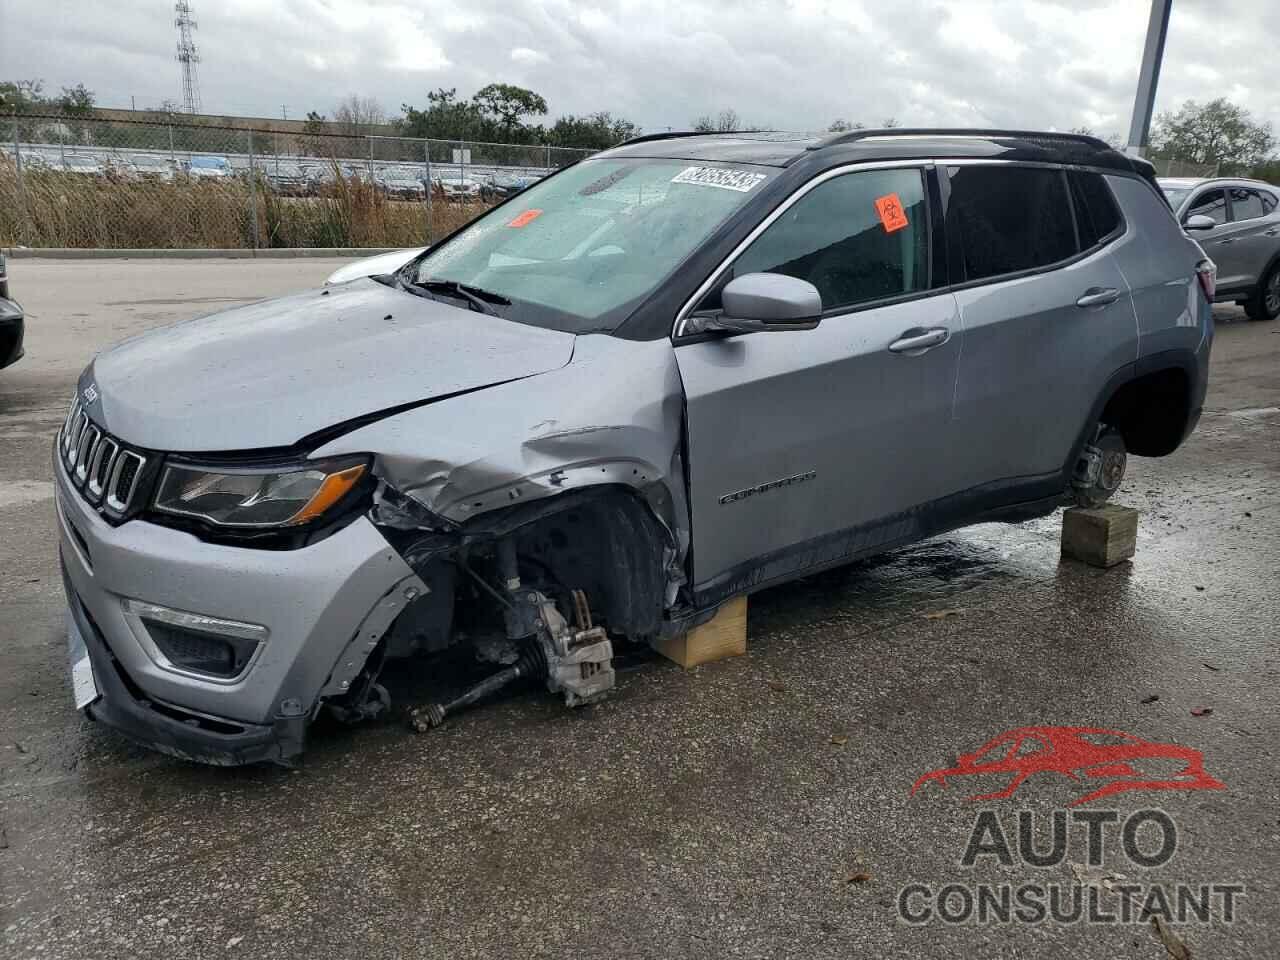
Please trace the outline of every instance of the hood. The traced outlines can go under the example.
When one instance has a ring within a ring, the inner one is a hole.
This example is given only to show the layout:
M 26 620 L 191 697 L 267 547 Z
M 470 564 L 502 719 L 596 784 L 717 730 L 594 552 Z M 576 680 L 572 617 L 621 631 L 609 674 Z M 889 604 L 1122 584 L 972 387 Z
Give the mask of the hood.
M 386 274 L 394 272 L 425 251 L 427 247 L 391 251 L 353 261 L 335 270 L 326 280 L 325 284 L 337 284 L 360 278 Z
M 80 397 L 94 399 L 89 412 L 104 428 L 127 442 L 157 451 L 212 452 L 288 446 L 315 432 L 361 416 L 554 370 L 570 362 L 575 338 L 572 334 L 532 327 L 405 293 L 367 279 L 335 287 L 237 308 L 145 334 L 101 354 L 80 378 Z

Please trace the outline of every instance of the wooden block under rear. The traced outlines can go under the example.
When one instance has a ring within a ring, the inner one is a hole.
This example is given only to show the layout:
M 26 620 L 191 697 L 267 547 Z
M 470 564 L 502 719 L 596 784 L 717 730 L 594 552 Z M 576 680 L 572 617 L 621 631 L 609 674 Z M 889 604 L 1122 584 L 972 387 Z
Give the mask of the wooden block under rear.
M 1063 556 L 1103 568 L 1111 567 L 1135 555 L 1138 518 L 1138 510 L 1111 504 L 1094 508 L 1075 507 L 1065 511 L 1063 516 L 1061 551 Z
M 711 620 L 677 636 L 657 639 L 653 645 L 657 651 L 686 669 L 705 663 L 745 654 L 746 650 L 746 628 L 747 596 L 740 596 L 724 603 Z

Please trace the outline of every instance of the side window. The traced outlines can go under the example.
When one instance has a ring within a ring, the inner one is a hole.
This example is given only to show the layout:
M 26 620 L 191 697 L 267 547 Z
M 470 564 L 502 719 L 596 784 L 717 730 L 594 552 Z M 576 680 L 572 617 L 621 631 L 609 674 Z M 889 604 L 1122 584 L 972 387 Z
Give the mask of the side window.
M 1277 207 L 1277 198 L 1272 194 L 1266 191 L 1259 191 L 1265 215 L 1269 215 L 1275 211 Z
M 1201 194 L 1193 201 L 1193 205 L 1189 208 L 1183 218 L 1184 222 L 1191 216 L 1202 215 L 1211 217 L 1218 225 L 1227 222 L 1225 191 L 1217 189 Z
M 1231 202 L 1231 221 L 1240 221 L 1259 218 L 1265 214 L 1262 198 L 1257 190 L 1239 187 L 1233 187 L 1229 190 Z
M 1122 218 L 1114 198 L 1103 176 L 1099 174 L 1073 170 L 1069 175 L 1071 183 L 1081 247 L 1086 249 L 1112 236 L 1121 226 Z
M 825 311 L 925 290 L 928 285 L 928 225 L 922 169 L 894 169 L 861 171 L 838 176 L 812 189 L 783 213 L 740 256 L 732 268 L 735 276 L 758 272 L 781 273 L 809 281 L 820 291 Z
M 999 165 L 985 166 L 950 167 L 951 196 L 947 216 L 949 230 L 960 237 L 967 280 L 976 280 L 1046 266 L 1069 258 L 1079 252 L 1065 174 L 1059 169 Z

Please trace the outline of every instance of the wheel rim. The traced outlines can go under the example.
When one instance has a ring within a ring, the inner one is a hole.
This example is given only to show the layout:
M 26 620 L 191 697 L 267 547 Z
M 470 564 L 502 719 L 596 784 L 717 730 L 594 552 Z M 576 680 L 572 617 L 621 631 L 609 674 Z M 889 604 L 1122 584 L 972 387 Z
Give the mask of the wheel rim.
M 1265 298 L 1265 305 L 1266 309 L 1269 314 L 1275 314 L 1280 313 L 1280 270 L 1274 270 L 1268 279 Z

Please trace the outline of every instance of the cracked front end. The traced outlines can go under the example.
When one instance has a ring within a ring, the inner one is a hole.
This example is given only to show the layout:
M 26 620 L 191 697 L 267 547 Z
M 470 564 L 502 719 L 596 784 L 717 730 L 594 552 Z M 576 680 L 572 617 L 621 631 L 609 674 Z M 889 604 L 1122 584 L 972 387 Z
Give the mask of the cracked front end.
M 390 697 L 377 680 L 387 661 L 463 652 L 502 668 L 501 675 L 452 701 L 420 709 L 434 719 L 521 676 L 538 679 L 572 706 L 596 701 L 612 688 L 614 642 L 648 642 L 661 633 L 685 583 L 683 560 L 688 541 L 681 458 L 681 392 L 669 344 L 636 344 L 584 336 L 566 368 L 387 413 L 302 453 L 263 451 L 232 455 L 158 451 L 133 440 L 173 429 L 113 433 L 114 384 L 89 369 L 54 448 L 57 504 L 77 702 L 91 717 L 159 751 L 216 764 L 290 760 L 302 751 L 307 726 L 323 708 L 349 723 L 383 714 Z
M 77 702 L 89 716 L 152 748 L 190 759 L 229 765 L 265 760 L 287 761 L 302 751 L 305 728 L 326 696 L 341 697 L 365 662 L 355 654 L 376 644 L 397 613 L 423 589 L 423 584 L 367 518 L 360 516 L 328 535 L 292 550 L 204 541 L 191 530 L 160 524 L 142 514 L 147 483 L 156 483 L 152 454 L 127 446 L 85 417 L 78 425 L 72 417 L 55 445 L 56 502 Z

